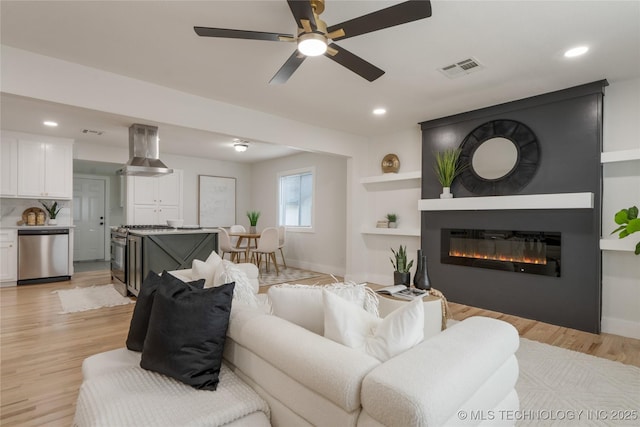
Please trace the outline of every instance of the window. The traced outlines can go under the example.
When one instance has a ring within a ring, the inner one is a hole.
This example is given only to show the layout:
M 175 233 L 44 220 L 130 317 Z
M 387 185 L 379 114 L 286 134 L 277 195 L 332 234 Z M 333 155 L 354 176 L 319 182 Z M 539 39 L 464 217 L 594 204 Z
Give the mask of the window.
M 279 225 L 283 225 L 288 227 L 313 228 L 313 222 L 314 174 L 314 168 L 283 172 L 278 175 L 279 185 L 279 190 L 278 219 Z

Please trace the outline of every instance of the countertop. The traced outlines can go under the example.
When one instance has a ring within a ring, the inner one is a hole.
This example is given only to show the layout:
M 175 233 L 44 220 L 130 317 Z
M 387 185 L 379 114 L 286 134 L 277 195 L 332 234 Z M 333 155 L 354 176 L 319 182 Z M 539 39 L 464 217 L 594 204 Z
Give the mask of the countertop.
M 202 229 L 173 229 L 151 230 L 129 230 L 129 234 L 143 236 L 164 235 L 189 234 L 203 234 L 218 233 L 217 229 L 200 228 Z
M 61 229 L 71 229 L 76 227 L 73 225 L 59 225 L 51 226 L 47 225 L 43 226 L 29 226 L 25 225 L 21 226 L 14 225 L 12 226 L 8 226 L 2 225 L 0 228 L 4 229 L 25 230 L 38 230 Z

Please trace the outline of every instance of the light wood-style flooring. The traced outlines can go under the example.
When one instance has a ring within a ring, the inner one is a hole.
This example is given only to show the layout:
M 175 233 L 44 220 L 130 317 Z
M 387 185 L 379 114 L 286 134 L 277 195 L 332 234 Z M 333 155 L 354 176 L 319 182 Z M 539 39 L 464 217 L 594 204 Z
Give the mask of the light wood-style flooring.
M 94 354 L 124 346 L 134 304 L 68 314 L 59 314 L 60 307 L 57 295 L 50 293 L 54 290 L 111 283 L 109 271 L 76 273 L 71 281 L 0 289 L 0 426 L 70 426 L 73 418 L 78 390 L 82 379 L 81 364 L 84 358 Z M 455 319 L 461 320 L 474 314 L 498 318 L 513 324 L 523 337 L 561 347 L 633 365 L 640 366 L 640 341 L 608 334 L 596 335 L 452 303 L 451 307 Z M 308 279 L 307 284 L 334 282 L 330 276 Z

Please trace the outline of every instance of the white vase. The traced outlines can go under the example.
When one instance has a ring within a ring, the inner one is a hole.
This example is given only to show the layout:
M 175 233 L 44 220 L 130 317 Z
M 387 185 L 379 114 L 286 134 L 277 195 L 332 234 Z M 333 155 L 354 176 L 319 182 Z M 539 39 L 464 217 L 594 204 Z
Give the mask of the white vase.
M 439 195 L 441 199 L 448 199 L 453 198 L 453 194 L 450 191 L 450 187 L 443 187 L 443 193 Z
M 388 228 L 397 228 L 397 222 L 391 222 L 391 220 L 388 224 Z
M 57 225 L 57 219 L 51 219 L 51 217 L 48 221 L 48 225 L 55 226 L 53 225 Z

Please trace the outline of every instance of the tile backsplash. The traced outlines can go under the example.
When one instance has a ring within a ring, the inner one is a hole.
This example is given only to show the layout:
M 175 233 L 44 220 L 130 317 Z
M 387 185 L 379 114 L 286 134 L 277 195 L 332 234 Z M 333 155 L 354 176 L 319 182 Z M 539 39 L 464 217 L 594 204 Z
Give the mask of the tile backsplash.
M 22 213 L 27 209 L 33 207 L 41 208 L 47 216 L 48 221 L 48 215 L 38 199 L 0 198 L 0 226 L 4 227 L 15 226 L 17 225 L 18 221 L 22 220 Z M 70 208 L 71 204 L 71 200 L 56 200 L 62 208 L 57 216 L 57 220 L 58 224 L 63 226 L 72 225 L 72 220 Z M 47 198 L 47 202 L 52 201 Z

